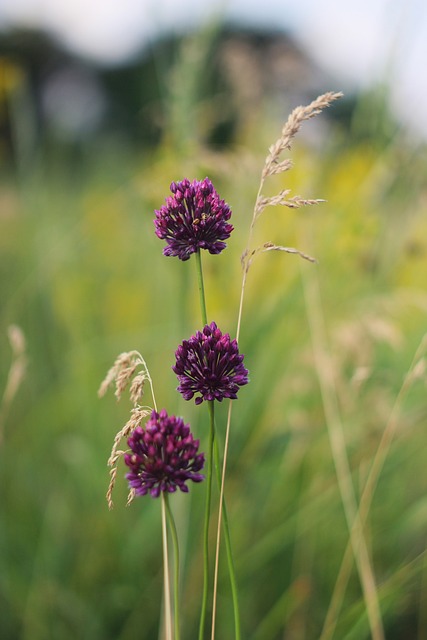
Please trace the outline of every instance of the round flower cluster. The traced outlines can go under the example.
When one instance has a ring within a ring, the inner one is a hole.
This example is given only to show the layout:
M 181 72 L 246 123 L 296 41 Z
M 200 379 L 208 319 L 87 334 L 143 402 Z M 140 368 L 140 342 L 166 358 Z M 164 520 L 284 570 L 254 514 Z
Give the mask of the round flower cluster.
M 229 334 L 223 334 L 214 321 L 188 339 L 184 340 L 175 353 L 176 363 L 173 369 L 179 380 L 178 390 L 185 400 L 191 400 L 195 394 L 199 394 L 194 403 L 199 404 L 205 401 L 217 400 L 221 402 L 225 398 L 236 399 L 239 387 L 248 384 L 248 372 L 243 363 L 244 356 L 239 353 L 237 340 L 231 340 Z
M 192 254 L 201 249 L 207 250 L 212 254 L 219 254 L 226 246 L 225 240 L 229 237 L 234 227 L 227 222 L 231 216 L 231 209 L 219 196 L 209 179 L 205 178 L 201 181 L 185 179 L 178 183 L 172 182 L 170 188 L 173 195 L 166 198 L 166 204 L 156 211 L 154 222 L 156 235 L 161 239 L 166 240 L 167 246 L 162 250 L 165 256 L 176 256 L 183 261 L 188 260 Z
M 136 495 L 145 495 L 149 492 L 152 497 L 158 497 L 161 492 L 174 493 L 177 488 L 186 493 L 189 489 L 185 483 L 189 480 L 200 483 L 205 477 L 198 472 L 204 467 L 204 454 L 198 454 L 199 441 L 194 439 L 189 427 L 180 417 L 168 416 L 167 411 L 163 410 L 158 413 L 153 411 L 144 429 L 140 427 L 136 428 L 128 439 L 128 444 L 132 452 L 125 454 L 124 460 L 130 471 L 126 476 L 130 487 L 135 490 Z

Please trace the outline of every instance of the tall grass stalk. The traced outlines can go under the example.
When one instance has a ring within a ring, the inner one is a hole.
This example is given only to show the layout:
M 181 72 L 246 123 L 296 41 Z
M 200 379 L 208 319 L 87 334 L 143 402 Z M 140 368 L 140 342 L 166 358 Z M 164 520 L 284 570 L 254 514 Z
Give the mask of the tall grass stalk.
M 17 325 L 12 325 L 8 327 L 8 334 L 9 340 L 12 350 L 12 358 L 2 399 L 0 405 L 0 448 L 3 443 L 6 419 L 11 405 L 25 377 L 27 365 L 26 346 L 26 341 L 22 330 Z
M 357 506 L 340 415 L 335 386 L 332 374 L 333 369 L 329 354 L 321 304 L 319 284 L 315 274 L 309 274 L 303 269 L 304 276 L 303 280 L 306 303 L 306 310 L 310 328 L 316 369 L 321 392 L 331 450 L 335 467 L 339 489 L 349 532 L 352 550 L 360 577 L 371 633 L 373 640 L 381 640 L 385 638 L 374 575 L 363 531 L 363 525 Z
M 321 200 L 308 200 L 297 196 L 289 197 L 290 190 L 281 191 L 277 196 L 270 198 L 262 196 L 266 178 L 285 172 L 292 168 L 292 162 L 288 159 L 282 159 L 283 152 L 290 149 L 292 140 L 298 132 L 303 122 L 313 118 L 334 101 L 342 97 L 342 93 L 330 92 L 320 96 L 306 107 L 298 107 L 293 111 L 284 125 L 280 136 L 270 148 L 263 167 L 248 234 L 246 246 L 241 258 L 242 268 L 242 279 L 237 317 L 236 340 L 239 341 L 248 273 L 254 257 L 262 252 L 275 250 L 298 255 L 303 258 L 313 262 L 313 258 L 295 248 L 273 245 L 270 241 L 257 248 L 252 248 L 253 235 L 256 222 L 267 207 L 280 205 L 292 208 L 299 208 L 303 206 L 318 204 Z M 221 542 L 221 525 L 223 514 L 223 501 L 229 441 L 232 413 L 232 403 L 230 399 L 228 411 L 224 446 L 217 533 L 215 557 L 214 580 L 214 603 L 216 599 L 216 594 L 218 579 L 220 542 Z M 214 636 L 214 625 L 212 631 L 212 640 Z
M 377 483 L 392 443 L 400 417 L 403 403 L 413 383 L 418 377 L 417 368 L 424 363 L 423 358 L 427 349 L 427 333 L 421 341 L 417 349 L 397 395 L 388 421 L 384 430 L 371 466 L 361 497 L 357 516 L 361 527 L 365 527 Z M 329 640 L 334 632 L 345 591 L 350 575 L 353 557 L 351 539 L 346 548 L 335 585 L 333 593 L 320 638 L 320 640 Z

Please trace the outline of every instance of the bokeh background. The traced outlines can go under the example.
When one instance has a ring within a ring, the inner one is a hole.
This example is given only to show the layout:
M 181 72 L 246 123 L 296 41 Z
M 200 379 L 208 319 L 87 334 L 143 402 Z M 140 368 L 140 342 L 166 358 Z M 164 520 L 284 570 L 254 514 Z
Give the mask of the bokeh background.
M 114 436 L 128 418 L 129 401 L 97 398 L 99 384 L 118 353 L 137 348 L 146 358 L 160 404 L 187 419 L 206 447 L 207 413 L 178 397 L 172 366 L 176 345 L 200 326 L 194 264 L 165 258 L 153 230 L 153 211 L 165 201 L 171 180 L 210 177 L 233 211 L 234 232 L 224 254 L 204 257 L 209 316 L 225 331 L 235 332 L 241 277 L 240 256 L 244 250 L 264 159 L 292 108 L 330 90 L 344 91 L 345 97 L 303 128 L 289 153 L 295 168 L 267 184 L 269 196 L 286 187 L 307 198 L 324 198 L 327 203 L 300 211 L 268 209 L 256 228 L 254 244 L 269 241 L 298 248 L 318 259 L 314 266 L 292 255 L 268 253 L 255 260 L 249 276 L 240 343 L 251 377 L 234 408 L 227 481 L 227 495 L 239 582 L 244 638 L 250 640 L 364 639 L 372 636 L 358 571 L 351 560 L 346 581 L 336 582 L 350 535 L 342 497 L 342 471 L 359 501 L 374 462 L 378 471 L 364 533 L 387 640 L 427 639 L 427 581 L 425 551 L 427 528 L 425 332 L 427 309 L 427 82 L 427 10 L 423 2 L 309 0 L 204 2 L 1 0 L 0 9 L 0 428 L 0 633 L 1 640 L 146 639 L 160 638 L 162 595 L 160 504 L 146 497 L 125 508 L 127 490 L 120 467 L 113 512 L 107 510 L 108 458 Z M 202 578 L 201 544 L 203 484 L 172 500 L 181 539 L 183 639 L 196 637 Z M 232 638 L 232 613 L 226 567 L 221 565 L 217 638 Z M 226 407 L 218 408 L 219 439 L 223 438 Z

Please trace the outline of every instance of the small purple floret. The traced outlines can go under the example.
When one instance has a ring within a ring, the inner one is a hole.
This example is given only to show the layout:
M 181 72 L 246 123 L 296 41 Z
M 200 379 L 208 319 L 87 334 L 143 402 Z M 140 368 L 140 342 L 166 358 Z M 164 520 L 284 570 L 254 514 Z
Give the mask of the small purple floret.
M 198 332 L 188 340 L 184 340 L 175 353 L 177 363 L 172 368 L 179 380 L 178 390 L 185 400 L 191 400 L 195 394 L 200 394 L 195 399 L 196 405 L 206 401 L 218 400 L 220 402 L 225 398 L 236 399 L 239 387 L 248 384 L 248 372 L 243 363 L 244 356 L 239 353 L 237 340 L 231 340 L 229 334 L 222 334 L 215 322 L 204 327 L 202 332 Z
M 204 454 L 198 454 L 199 440 L 194 440 L 188 424 L 184 424 L 182 418 L 167 415 L 167 411 L 163 410 L 158 413 L 153 411 L 144 429 L 138 426 L 127 440 L 132 453 L 125 454 L 124 459 L 130 471 L 126 476 L 130 487 L 135 490 L 135 494 L 141 496 L 148 493 L 155 498 L 162 492 L 174 493 L 178 487 L 182 492 L 188 492 L 187 481 L 201 482 L 205 477 L 198 472 L 204 467 Z
M 171 182 L 170 189 L 173 195 L 166 198 L 166 204 L 156 211 L 154 222 L 156 236 L 166 241 L 167 245 L 163 250 L 163 254 L 167 256 L 176 256 L 183 261 L 188 260 L 192 254 L 201 249 L 207 250 L 212 254 L 218 254 L 227 247 L 224 240 L 228 239 L 234 227 L 227 222 L 231 216 L 231 210 L 226 202 L 221 199 L 209 179 L 205 179 L 201 181 L 184 179 L 180 182 Z

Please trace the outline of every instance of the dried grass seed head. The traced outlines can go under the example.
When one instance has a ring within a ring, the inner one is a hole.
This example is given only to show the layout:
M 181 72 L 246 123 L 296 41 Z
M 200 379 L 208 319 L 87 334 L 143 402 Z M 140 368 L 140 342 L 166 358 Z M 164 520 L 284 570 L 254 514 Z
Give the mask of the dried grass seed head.
M 108 465 L 110 468 L 110 479 L 106 497 L 110 511 L 113 507 L 112 495 L 115 484 L 117 473 L 117 465 L 121 457 L 127 453 L 119 448 L 122 439 L 128 437 L 132 431 L 141 426 L 143 419 L 152 413 L 152 409 L 149 407 L 134 407 L 131 412 L 131 417 L 121 430 L 115 436 L 110 456 L 108 460 Z M 131 494 L 128 499 L 128 504 L 131 500 Z
M 267 156 L 262 174 L 262 180 L 269 176 L 288 170 L 291 165 L 287 160 L 280 162 L 280 156 L 284 150 L 289 150 L 292 140 L 298 132 L 303 122 L 312 118 L 321 113 L 322 110 L 330 106 L 332 102 L 342 97 L 342 93 L 329 92 L 322 95 L 317 98 L 307 106 L 298 106 L 292 112 L 284 125 L 280 136 L 270 148 Z
M 110 386 L 115 382 L 115 397 L 119 400 L 140 365 L 142 368 L 135 377 L 131 385 L 130 394 L 131 400 L 135 406 L 143 396 L 144 386 L 145 380 L 150 379 L 148 371 L 145 362 L 140 354 L 135 350 L 130 352 L 124 352 L 119 355 L 100 386 L 98 393 L 99 397 L 103 397 Z

